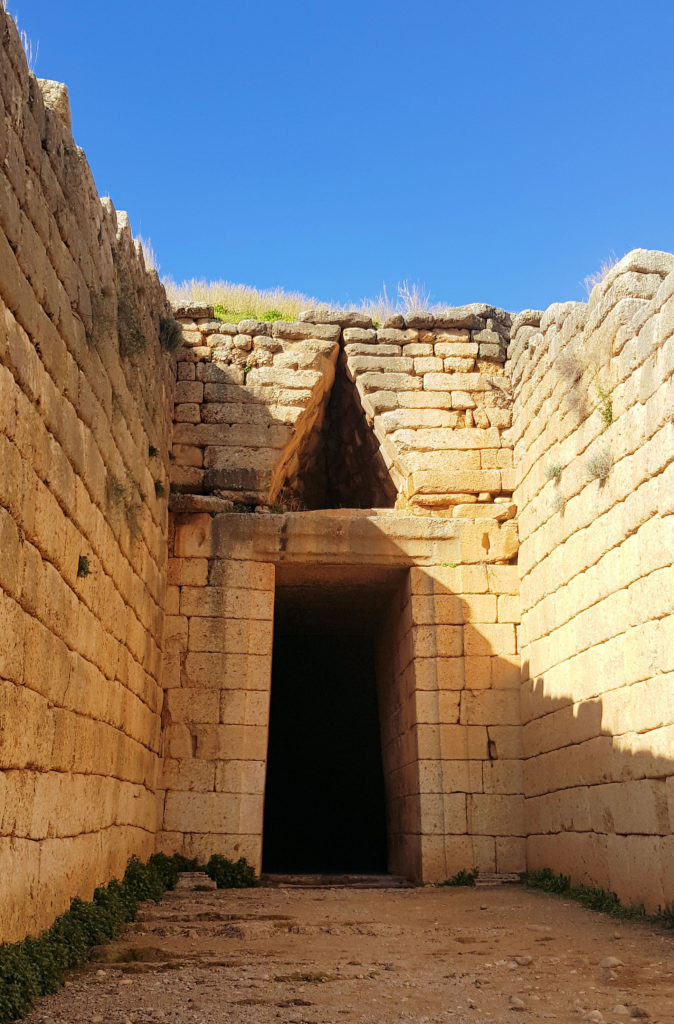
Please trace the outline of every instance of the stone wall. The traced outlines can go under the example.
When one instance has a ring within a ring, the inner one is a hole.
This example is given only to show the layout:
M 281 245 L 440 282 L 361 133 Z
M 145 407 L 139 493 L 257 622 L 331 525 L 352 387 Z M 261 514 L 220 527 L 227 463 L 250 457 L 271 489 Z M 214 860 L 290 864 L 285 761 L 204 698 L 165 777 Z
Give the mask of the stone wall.
M 674 256 L 637 250 L 622 259 L 593 290 L 589 303 L 553 305 L 544 313 L 525 312 L 514 319 L 509 361 L 515 395 L 513 439 L 518 482 L 515 494 L 521 540 L 520 559 L 522 617 L 524 784 L 528 866 L 548 865 L 586 882 L 610 887 L 626 901 L 643 902 L 652 909 L 673 899 L 674 878 L 674 478 Z
M 392 317 L 381 330 L 373 330 L 371 320 L 358 312 L 307 310 L 296 323 L 244 321 L 236 325 L 213 320 L 213 307 L 194 303 L 174 310 L 185 329 L 185 345 L 180 354 L 176 400 L 172 480 L 175 488 L 186 493 L 206 493 L 254 504 L 280 503 L 297 508 L 393 506 L 421 514 L 508 517 L 499 502 L 508 504 L 514 485 L 511 448 L 504 434 L 510 425 L 512 394 L 504 369 L 510 315 L 484 304 L 458 308 L 439 316 L 426 313 Z
M 158 838 L 159 849 L 205 859 L 213 853 L 224 853 L 234 859 L 243 857 L 260 869 L 272 647 L 272 627 L 275 573 L 273 564 L 247 559 L 235 560 L 225 557 L 208 558 L 203 535 L 207 525 L 202 518 L 193 530 L 179 523 L 170 562 L 166 651 L 162 793 L 164 803 Z
M 159 344 L 159 319 L 170 311 L 155 272 L 147 272 L 124 215 L 98 198 L 87 162 L 71 136 L 66 88 L 29 75 L 13 20 L 0 11 L 0 415 L 0 941 L 18 939 L 49 924 L 75 894 L 90 899 L 95 886 L 121 874 L 131 854 L 146 855 L 154 850 L 156 780 L 162 695 L 160 674 L 167 548 L 168 446 L 173 398 L 174 366 Z
M 379 328 L 359 312 L 309 310 L 296 322 L 223 324 L 204 303 L 175 310 L 186 331 L 177 363 L 165 349 L 173 324 L 163 288 L 131 235 L 128 219 L 99 197 L 83 153 L 73 142 L 66 89 L 30 75 L 13 20 L 0 14 L 0 517 L 0 942 L 41 930 L 70 902 L 123 871 L 129 857 L 160 849 L 245 856 L 260 868 L 274 615 L 280 588 L 308 587 L 305 600 L 330 601 L 330 587 L 348 585 L 364 610 L 385 592 L 390 600 L 374 637 L 391 868 L 419 880 L 440 880 L 463 868 L 503 872 L 547 865 L 654 908 L 674 897 L 674 256 L 636 250 L 609 271 L 588 300 L 512 315 L 487 305 L 392 317 Z
M 215 852 L 248 857 L 259 871 L 262 851 L 263 801 L 271 673 L 271 649 L 276 580 L 291 573 L 302 584 L 321 566 L 328 575 L 313 597 L 329 604 L 349 578 L 367 593 L 364 569 L 404 576 L 377 636 L 379 711 L 386 787 L 390 868 L 419 880 L 440 881 L 464 867 L 508 871 L 525 868 L 520 767 L 519 666 L 516 638 L 518 614 L 515 522 L 421 517 L 394 510 L 377 513 L 345 511 L 262 514 L 229 511 L 226 499 L 193 497 L 196 505 L 209 505 L 210 512 L 177 512 L 172 542 L 170 608 L 166 634 L 165 803 L 161 849 L 203 856 Z M 316 664 L 316 686 L 321 686 L 321 666 Z

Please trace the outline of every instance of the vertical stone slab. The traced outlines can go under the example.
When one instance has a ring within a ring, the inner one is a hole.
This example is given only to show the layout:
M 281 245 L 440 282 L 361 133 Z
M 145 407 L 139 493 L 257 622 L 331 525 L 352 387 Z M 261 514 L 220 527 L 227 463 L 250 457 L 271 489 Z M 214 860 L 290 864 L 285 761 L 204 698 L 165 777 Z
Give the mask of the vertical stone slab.
M 388 613 L 388 620 L 381 634 L 377 656 L 377 680 L 383 763 L 387 808 L 388 853 L 390 872 L 419 879 L 421 871 L 417 742 L 415 732 L 415 717 L 411 684 L 411 628 L 409 580 L 406 580 L 394 598 Z
M 264 787 L 269 715 L 275 568 L 269 563 L 215 558 L 207 559 L 205 580 L 200 555 L 176 559 L 172 567 L 178 590 L 179 619 L 184 623 L 179 658 L 179 685 L 167 689 L 164 713 L 165 742 L 164 779 L 165 797 L 160 847 L 205 859 L 217 852 L 234 859 L 244 856 L 259 872 L 261 866 Z M 192 550 L 184 535 L 179 546 L 181 552 Z
M 515 737 L 520 731 L 519 678 L 516 632 L 517 567 L 477 564 L 412 568 L 410 597 L 412 649 L 411 682 L 418 761 L 416 765 L 419 797 L 422 880 L 439 882 L 460 870 L 507 871 L 524 869 L 521 766 Z

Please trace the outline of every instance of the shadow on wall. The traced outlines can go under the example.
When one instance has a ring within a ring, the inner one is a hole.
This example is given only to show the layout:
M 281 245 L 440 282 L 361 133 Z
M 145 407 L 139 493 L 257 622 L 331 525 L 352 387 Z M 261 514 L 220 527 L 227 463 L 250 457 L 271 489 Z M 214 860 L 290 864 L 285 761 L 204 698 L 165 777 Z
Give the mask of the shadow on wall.
M 374 568 L 381 574 L 404 571 L 378 632 L 377 673 L 390 869 L 426 881 L 439 881 L 464 868 L 505 871 L 548 866 L 581 881 L 614 889 L 625 902 L 644 902 L 650 910 L 672 899 L 672 790 L 671 725 L 647 734 L 630 733 L 630 726 L 611 729 L 606 707 L 598 699 L 575 704 L 571 695 L 553 698 L 545 693 L 545 680 L 521 686 L 515 633 L 518 581 L 506 523 L 353 513 L 177 515 L 175 540 L 177 601 L 169 645 L 175 689 L 169 690 L 167 710 L 172 722 L 166 736 L 170 772 L 166 807 L 173 808 L 164 838 L 169 847 L 193 853 L 212 842 L 260 851 L 275 587 L 303 583 L 313 589 L 304 607 L 313 607 L 319 593 L 327 617 L 339 622 L 337 593 L 342 579 L 366 600 Z M 245 763 L 256 784 L 248 790 L 226 766 L 234 757 Z M 655 678 L 640 685 L 651 702 L 660 688 Z M 616 703 L 634 688 L 614 691 Z M 235 581 L 233 574 L 249 573 L 249 582 Z M 203 812 L 193 790 L 203 788 Z M 672 716 L 663 700 L 662 723 Z
M 185 493 L 216 495 L 252 505 L 279 502 L 292 509 L 351 507 L 393 507 L 397 493 L 362 408 L 355 385 L 348 379 L 345 359 L 337 341 L 305 338 L 295 342 L 266 335 L 228 335 L 216 333 L 217 326 L 184 331 L 187 342 L 179 354 L 174 419 L 172 489 Z M 339 328 L 311 325 L 311 330 L 339 332 Z M 271 324 L 256 324 L 248 330 L 269 330 Z M 286 329 L 305 330 L 301 325 L 284 325 Z
M 600 698 L 574 703 L 571 696 L 552 698 L 545 693 L 545 679 L 540 677 L 523 689 L 523 769 L 528 869 L 547 867 L 571 876 L 574 881 L 610 888 L 627 904 L 644 904 L 649 912 L 674 900 L 674 761 L 672 757 L 672 724 L 671 701 L 661 700 L 660 727 L 639 733 L 631 705 L 633 687 L 618 688 Z M 661 698 L 656 678 L 638 684 L 641 700 L 651 705 Z M 610 716 L 614 722 L 622 720 L 620 734 L 614 734 L 608 726 Z

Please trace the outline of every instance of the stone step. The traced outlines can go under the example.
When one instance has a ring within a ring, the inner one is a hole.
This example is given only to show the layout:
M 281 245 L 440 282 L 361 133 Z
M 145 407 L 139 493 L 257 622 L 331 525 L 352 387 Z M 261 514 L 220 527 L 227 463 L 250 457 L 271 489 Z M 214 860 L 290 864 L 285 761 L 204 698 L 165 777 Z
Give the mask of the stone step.
M 176 890 L 186 889 L 191 890 L 198 886 L 201 889 L 217 889 L 216 882 L 203 872 L 181 872 L 175 887 Z
M 262 884 L 270 887 L 297 888 L 340 888 L 373 889 L 410 888 L 414 886 L 404 876 L 383 874 L 279 874 L 271 873 L 261 875 Z
M 476 881 L 476 886 L 495 886 L 505 884 L 514 884 L 522 882 L 522 876 L 517 873 L 485 873 L 478 874 Z

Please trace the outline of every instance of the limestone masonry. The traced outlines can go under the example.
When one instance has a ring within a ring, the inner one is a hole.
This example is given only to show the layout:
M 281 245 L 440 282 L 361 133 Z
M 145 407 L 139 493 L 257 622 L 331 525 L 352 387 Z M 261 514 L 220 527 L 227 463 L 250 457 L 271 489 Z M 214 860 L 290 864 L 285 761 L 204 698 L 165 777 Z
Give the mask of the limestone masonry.
M 305 779 L 273 786 L 285 756 L 339 716 L 339 707 L 371 689 L 377 731 L 366 740 L 364 713 L 354 711 L 343 744 L 349 760 L 369 744 L 382 778 L 385 866 L 424 883 L 443 880 L 463 868 L 508 874 L 546 865 L 653 910 L 674 898 L 674 255 L 637 250 L 625 256 L 594 289 L 588 301 L 511 314 L 484 304 L 393 317 L 379 327 L 356 311 L 309 310 L 296 321 L 222 323 L 204 303 L 171 308 L 155 271 L 147 269 L 126 217 L 98 195 L 83 152 L 73 143 L 66 87 L 29 74 L 14 22 L 2 12 L 0 60 L 0 816 L 0 942 L 38 933 L 79 896 L 122 873 L 130 856 L 160 851 L 247 858 L 259 872 L 275 856 L 269 844 L 274 814 L 291 813 Z M 317 638 L 337 653 L 314 661 L 310 699 L 293 705 L 293 663 L 281 651 L 313 649 Z M 361 651 L 362 678 L 345 669 L 335 696 L 324 681 L 341 646 Z M 315 756 L 302 774 L 349 774 Z M 167 340 L 176 319 L 184 335 L 176 354 Z M 302 808 L 310 832 L 318 805 Z M 283 703 L 295 726 L 280 726 Z M 362 835 L 354 824 L 355 857 Z

